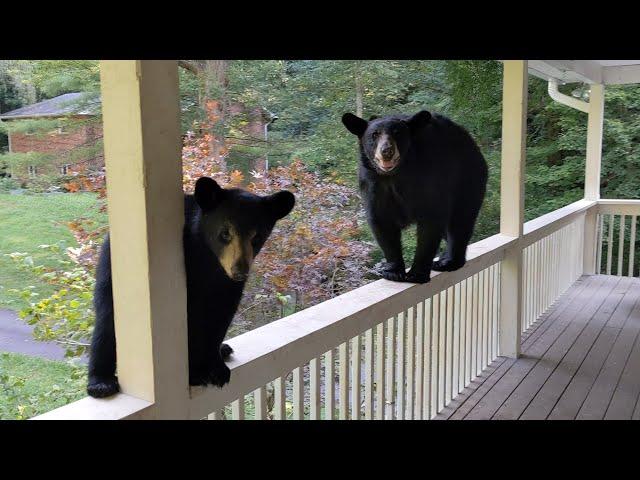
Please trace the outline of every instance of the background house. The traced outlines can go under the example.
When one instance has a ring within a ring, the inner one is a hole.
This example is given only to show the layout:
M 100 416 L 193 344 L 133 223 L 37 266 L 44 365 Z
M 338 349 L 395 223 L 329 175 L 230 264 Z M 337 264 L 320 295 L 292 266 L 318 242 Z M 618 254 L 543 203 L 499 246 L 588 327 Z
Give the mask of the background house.
M 1 114 L 0 121 L 7 122 L 21 122 L 26 128 L 9 128 L 9 154 L 30 153 L 44 154 L 33 156 L 34 162 L 22 160 L 10 168 L 11 176 L 25 185 L 37 177 L 42 183 L 44 175 L 54 183 L 57 177 L 65 176 L 80 168 L 86 168 L 97 173 L 104 168 L 104 160 L 102 150 L 96 143 L 102 138 L 102 125 L 98 118 L 100 99 L 80 92 L 62 95 Z M 232 168 L 240 170 L 247 176 L 251 170 L 264 171 L 266 167 L 266 155 L 256 154 L 256 147 L 262 147 L 266 139 L 268 125 L 278 117 L 263 108 L 248 109 L 240 103 L 232 103 L 229 107 L 229 116 L 238 119 L 238 136 L 232 135 L 225 140 L 230 151 L 227 155 Z M 37 120 L 46 120 L 39 124 Z
M 102 129 L 101 122 L 97 121 L 99 99 L 80 92 L 62 95 L 1 114 L 0 121 L 7 122 L 21 122 L 22 128 L 8 128 L 9 154 L 30 153 L 38 153 L 43 155 L 33 155 L 33 162 L 14 164 L 10 169 L 12 177 L 24 183 L 34 178 L 43 176 L 56 177 L 69 175 L 74 169 L 81 166 L 98 171 L 104 167 L 104 160 L 101 148 L 96 148 L 97 141 L 102 138 Z

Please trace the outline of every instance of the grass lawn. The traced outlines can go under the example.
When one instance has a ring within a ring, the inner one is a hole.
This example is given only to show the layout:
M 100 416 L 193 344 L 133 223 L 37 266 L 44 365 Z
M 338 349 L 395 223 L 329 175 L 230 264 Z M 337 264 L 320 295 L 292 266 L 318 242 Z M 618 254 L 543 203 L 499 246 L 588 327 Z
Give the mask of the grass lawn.
M 19 270 L 10 258 L 3 255 L 14 252 L 22 252 L 31 254 L 36 265 L 53 265 L 48 257 L 49 253 L 38 248 L 41 244 L 54 244 L 62 240 L 66 241 L 68 246 L 75 246 L 76 242 L 67 227 L 62 223 L 83 217 L 97 221 L 99 226 L 107 223 L 106 213 L 100 213 L 96 193 L 75 193 L 73 194 L 24 194 L 18 195 L 0 194 L 0 308 L 18 310 L 23 307 L 22 300 L 9 293 L 9 289 L 22 289 L 33 284 L 42 297 L 53 293 L 52 288 L 33 274 Z
M 84 387 L 84 379 L 69 380 L 77 373 L 77 368 L 64 362 L 53 361 L 12 353 L 2 352 L 0 356 L 0 420 L 13 419 L 18 419 L 21 411 L 19 407 L 23 407 L 23 415 L 29 417 L 49 411 L 81 398 L 85 396 Z M 19 387 L 11 387 L 16 378 L 25 382 Z

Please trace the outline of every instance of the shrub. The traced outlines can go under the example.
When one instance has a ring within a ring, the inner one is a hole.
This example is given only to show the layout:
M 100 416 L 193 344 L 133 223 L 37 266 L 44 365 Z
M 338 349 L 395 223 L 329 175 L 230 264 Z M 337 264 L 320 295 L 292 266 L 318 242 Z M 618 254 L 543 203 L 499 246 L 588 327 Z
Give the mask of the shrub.
M 14 179 L 10 177 L 0 177 L 0 193 L 8 193 L 12 190 L 18 189 L 20 188 L 20 184 Z

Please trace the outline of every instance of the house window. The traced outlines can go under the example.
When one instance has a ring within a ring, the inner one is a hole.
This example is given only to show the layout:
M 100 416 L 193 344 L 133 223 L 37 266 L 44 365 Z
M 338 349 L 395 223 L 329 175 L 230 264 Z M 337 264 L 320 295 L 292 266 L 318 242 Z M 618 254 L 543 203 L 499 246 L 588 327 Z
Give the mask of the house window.
M 30 178 L 35 178 L 37 174 L 37 167 L 32 165 L 29 165 L 28 168 L 28 173 Z
M 60 174 L 63 175 L 68 175 L 68 173 L 70 165 L 69 164 L 65 164 L 60 166 Z

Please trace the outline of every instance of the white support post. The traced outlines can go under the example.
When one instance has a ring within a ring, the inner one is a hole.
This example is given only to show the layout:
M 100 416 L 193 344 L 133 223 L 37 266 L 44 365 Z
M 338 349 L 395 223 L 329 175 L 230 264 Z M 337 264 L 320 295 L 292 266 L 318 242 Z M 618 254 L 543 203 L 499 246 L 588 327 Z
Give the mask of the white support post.
M 524 60 L 504 61 L 502 129 L 501 190 L 501 204 L 500 233 L 517 238 L 522 237 L 524 216 L 524 186 L 526 147 L 526 132 L 528 77 L 528 62 Z M 499 334 L 499 355 L 514 358 L 519 357 L 522 319 L 522 249 L 517 242 L 514 247 L 508 250 L 502 263 L 501 272 L 501 304 Z
M 600 187 L 604 109 L 604 85 L 594 84 L 591 88 L 588 115 L 586 160 L 585 165 L 585 187 L 584 199 L 596 201 L 600 199 Z M 583 274 L 596 274 L 597 226 L 597 210 L 591 209 L 585 217 L 584 237 Z
M 185 276 L 182 245 L 183 207 L 178 71 L 176 61 L 100 61 L 104 132 L 104 146 L 107 176 L 108 208 L 110 228 L 118 376 L 123 392 L 154 403 L 149 415 L 153 418 L 187 418 L 189 391 Z
M 604 113 L 604 85 L 595 84 L 591 85 L 587 131 L 587 143 L 585 173 L 585 199 L 590 200 L 600 200 L 600 181 L 602 146 L 603 123 Z

